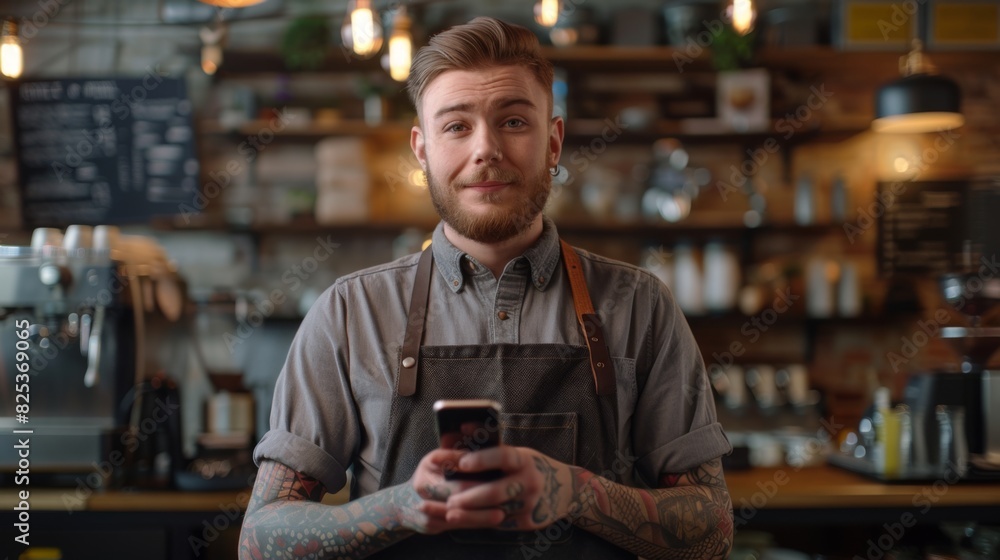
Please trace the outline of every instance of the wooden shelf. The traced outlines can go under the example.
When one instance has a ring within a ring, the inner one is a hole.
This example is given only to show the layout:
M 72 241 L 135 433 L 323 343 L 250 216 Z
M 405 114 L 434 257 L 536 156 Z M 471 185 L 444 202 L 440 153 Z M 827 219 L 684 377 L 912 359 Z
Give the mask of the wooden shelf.
M 290 138 L 316 139 L 329 136 L 395 136 L 408 137 L 411 125 L 407 123 L 390 122 L 373 126 L 361 120 L 346 120 L 330 123 L 311 123 L 306 126 L 287 126 L 281 130 L 275 130 L 270 121 L 266 120 L 252 120 L 235 127 L 225 128 L 215 121 L 201 121 L 199 125 L 199 133 L 204 135 L 257 136 L 268 130 L 277 137 Z
M 613 235 L 633 237 L 661 238 L 665 236 L 716 237 L 741 237 L 747 235 L 824 235 L 838 230 L 839 226 L 835 224 L 825 224 L 805 226 L 781 223 L 767 224 L 757 228 L 751 228 L 735 223 L 722 223 L 710 217 L 694 217 L 684 223 L 674 224 L 669 223 L 556 221 L 561 235 L 582 236 L 602 236 Z M 348 234 L 392 233 L 412 228 L 432 231 L 438 222 L 356 222 L 337 224 L 319 224 L 309 217 L 292 222 L 276 224 L 258 223 L 247 225 L 228 224 L 212 217 L 190 217 L 190 223 L 184 224 L 167 218 L 153 221 L 151 225 L 156 229 L 172 231 L 220 231 L 268 234 L 312 234 L 322 232 L 337 232 Z
M 808 123 L 806 127 L 796 128 L 784 119 L 773 119 L 767 130 L 751 132 L 740 132 L 729 129 L 723 121 L 716 119 L 686 119 L 660 120 L 641 128 L 637 127 L 623 128 L 621 140 L 654 140 L 659 138 L 670 137 L 694 143 L 757 143 L 773 139 L 780 144 L 815 139 L 819 137 L 832 140 L 843 139 L 867 131 L 870 127 L 870 118 L 852 118 L 831 122 L 825 122 L 816 124 Z M 566 125 L 566 143 L 571 144 L 576 140 L 601 137 L 609 128 L 609 119 L 580 119 L 568 118 Z
M 709 49 L 705 48 L 695 54 L 686 47 L 659 46 L 633 47 L 598 45 L 564 47 L 543 47 L 543 54 L 557 66 L 585 66 L 589 68 L 631 70 L 639 68 L 650 69 L 660 68 L 681 71 L 689 69 L 712 70 Z M 906 51 L 856 51 L 842 50 L 829 46 L 814 45 L 797 47 L 764 47 L 756 53 L 757 66 L 773 69 L 789 69 L 818 73 L 843 70 L 898 74 L 898 60 Z M 932 62 L 945 74 L 958 70 L 968 70 L 1000 66 L 1000 52 L 995 50 L 937 51 L 925 51 Z M 689 64 L 678 65 L 678 61 L 689 61 Z
M 631 70 L 639 69 L 652 70 L 659 69 L 677 72 L 691 69 L 712 71 L 709 48 L 694 52 L 686 47 L 658 46 L 631 47 L 610 45 L 585 45 L 561 48 L 550 46 L 542 47 L 542 54 L 558 66 L 594 69 Z M 766 47 L 758 50 L 756 58 L 759 66 L 774 69 L 787 69 L 817 73 L 843 70 L 898 74 L 898 60 L 906 51 L 846 51 L 829 46 L 816 45 L 796 47 Z M 275 50 L 225 50 L 218 76 L 223 77 L 272 73 L 299 73 L 362 72 L 382 71 L 377 56 L 366 60 L 351 56 L 338 46 L 330 49 L 324 61 L 318 69 L 309 71 L 292 71 L 287 68 L 280 53 Z M 947 51 L 930 51 L 926 52 L 933 63 L 945 74 L 960 70 L 976 70 L 1000 65 L 1000 52 L 993 50 Z

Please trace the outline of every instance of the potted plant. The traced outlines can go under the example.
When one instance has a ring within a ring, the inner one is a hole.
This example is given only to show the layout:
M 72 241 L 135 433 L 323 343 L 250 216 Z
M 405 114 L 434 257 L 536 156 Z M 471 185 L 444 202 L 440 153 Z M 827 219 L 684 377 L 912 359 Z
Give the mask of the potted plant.
M 755 31 L 743 34 L 734 29 L 731 24 L 724 24 L 711 45 L 712 64 L 718 72 L 717 79 L 717 116 L 736 132 L 764 131 L 770 129 L 770 76 L 766 69 L 753 67 L 757 35 Z
M 281 51 L 287 68 L 291 70 L 316 70 L 321 67 L 327 55 L 330 45 L 331 27 L 326 17 L 317 15 L 299 16 L 290 23 L 284 34 L 281 45 Z

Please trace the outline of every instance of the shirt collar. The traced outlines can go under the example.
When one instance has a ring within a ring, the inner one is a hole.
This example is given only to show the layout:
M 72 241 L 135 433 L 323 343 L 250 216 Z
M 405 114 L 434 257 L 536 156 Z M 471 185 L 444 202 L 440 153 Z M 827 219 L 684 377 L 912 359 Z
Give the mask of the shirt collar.
M 556 226 L 550 218 L 543 215 L 543 230 L 537 242 L 521 255 L 529 262 L 532 283 L 539 290 L 544 290 L 550 282 L 561 259 L 561 251 L 560 242 Z M 432 248 L 435 264 L 445 282 L 454 293 L 460 291 L 464 285 L 465 277 L 463 273 L 462 259 L 468 255 L 456 247 L 448 240 L 444 232 L 442 220 L 437 226 L 432 235 Z

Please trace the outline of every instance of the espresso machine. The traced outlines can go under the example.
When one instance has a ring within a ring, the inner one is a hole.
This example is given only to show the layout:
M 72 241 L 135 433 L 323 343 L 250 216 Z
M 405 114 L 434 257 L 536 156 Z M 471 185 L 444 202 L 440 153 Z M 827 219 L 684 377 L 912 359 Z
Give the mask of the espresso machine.
M 885 480 L 1000 479 L 1000 369 L 991 367 L 991 358 L 1000 348 L 1000 219 L 1000 177 L 979 177 L 966 180 L 881 183 L 879 191 L 897 193 L 879 221 L 879 265 L 883 276 L 900 282 L 899 286 L 922 286 L 924 315 L 900 352 L 911 359 L 934 338 L 940 338 L 954 349 L 953 357 L 930 369 L 909 369 L 901 402 L 889 403 L 889 389 L 876 390 L 875 402 L 864 415 L 852 440 L 829 458 L 833 464 Z M 896 292 L 917 294 L 914 290 L 901 289 Z
M 951 344 L 959 359 L 953 367 L 944 370 L 916 373 L 910 377 L 904 391 L 904 402 L 912 415 L 911 471 L 915 474 L 923 473 L 939 476 L 952 472 L 965 478 L 982 479 L 1000 479 L 1000 369 L 990 368 L 990 359 L 1000 348 L 1000 327 L 991 325 L 990 312 L 1000 307 L 1000 279 L 980 256 L 981 267 L 969 267 L 970 271 L 941 275 L 939 283 L 944 300 L 960 315 L 962 325 L 941 326 L 939 337 Z
M 31 484 L 97 487 L 122 481 L 136 473 L 168 475 L 180 458 L 178 432 L 180 423 L 179 402 L 166 380 L 149 369 L 146 332 L 153 322 L 169 315 L 176 320 L 183 302 L 182 285 L 153 240 L 124 236 L 113 226 L 69 226 L 65 232 L 47 227 L 34 230 L 31 246 L 0 246 L 0 450 L 0 476 L 9 480 L 17 469 L 16 438 L 30 437 Z M 27 395 L 27 399 L 15 399 L 15 391 Z M 13 430 L 30 430 L 30 435 L 15 434 Z

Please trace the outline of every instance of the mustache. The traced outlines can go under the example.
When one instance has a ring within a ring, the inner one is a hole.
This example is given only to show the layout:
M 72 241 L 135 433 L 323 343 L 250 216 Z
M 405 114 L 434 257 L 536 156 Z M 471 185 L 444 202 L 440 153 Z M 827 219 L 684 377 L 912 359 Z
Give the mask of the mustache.
M 510 170 L 493 167 L 487 167 L 479 170 L 468 179 L 460 181 L 459 184 L 463 188 L 471 184 L 492 181 L 507 183 L 519 183 L 524 180 L 520 173 L 514 170 Z

